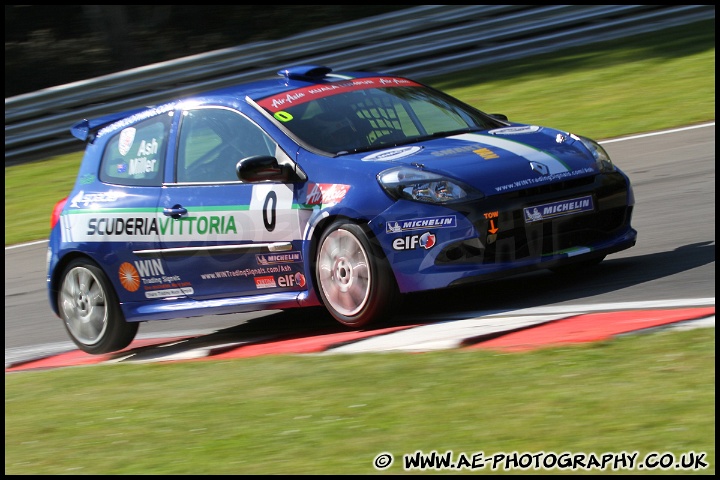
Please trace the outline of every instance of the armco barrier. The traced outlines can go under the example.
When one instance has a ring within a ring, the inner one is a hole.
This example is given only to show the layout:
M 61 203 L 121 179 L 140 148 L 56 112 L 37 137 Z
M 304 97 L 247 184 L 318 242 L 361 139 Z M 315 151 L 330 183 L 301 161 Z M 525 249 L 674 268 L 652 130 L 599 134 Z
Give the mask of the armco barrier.
M 274 75 L 280 68 L 293 64 L 320 63 L 338 69 L 375 70 L 421 78 L 559 50 L 715 18 L 715 7 L 711 5 L 540 5 L 422 5 L 383 15 L 314 30 L 276 41 L 258 42 L 192 56 L 42 90 L 5 99 L 5 165 L 80 149 L 84 146 L 69 134 L 70 125 L 83 118 L 92 118 L 127 109 L 164 102 L 183 95 Z

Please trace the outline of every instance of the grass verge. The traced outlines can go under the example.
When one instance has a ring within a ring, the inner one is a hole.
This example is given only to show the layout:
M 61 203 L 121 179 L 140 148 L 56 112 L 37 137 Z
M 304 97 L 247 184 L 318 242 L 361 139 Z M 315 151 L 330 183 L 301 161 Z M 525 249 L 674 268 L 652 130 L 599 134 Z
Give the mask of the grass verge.
M 670 453 L 678 459 L 685 452 L 703 453 L 709 468 L 697 472 L 681 470 L 634 470 L 630 473 L 715 473 L 715 328 L 704 328 L 680 332 L 661 332 L 617 338 L 610 341 L 509 354 L 483 350 L 319 356 L 272 356 L 238 360 L 134 365 L 107 365 L 5 375 L 5 474 L 374 474 L 373 458 L 382 451 L 395 455 L 395 462 L 385 473 L 403 473 L 402 456 L 416 451 L 491 456 L 498 453 L 603 453 L 638 452 L 638 461 L 652 452 Z M 488 468 L 470 473 L 519 473 L 523 471 Z M 601 473 L 629 473 L 607 469 Z M 524 473 L 552 473 L 533 469 Z

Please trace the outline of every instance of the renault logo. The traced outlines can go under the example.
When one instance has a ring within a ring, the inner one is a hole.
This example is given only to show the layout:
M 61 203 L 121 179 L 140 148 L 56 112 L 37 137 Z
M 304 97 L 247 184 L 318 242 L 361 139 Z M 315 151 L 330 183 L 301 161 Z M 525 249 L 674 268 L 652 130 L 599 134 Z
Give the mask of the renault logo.
M 549 174 L 549 168 L 545 165 L 537 162 L 531 161 L 530 164 L 531 170 L 532 170 L 544 176 Z

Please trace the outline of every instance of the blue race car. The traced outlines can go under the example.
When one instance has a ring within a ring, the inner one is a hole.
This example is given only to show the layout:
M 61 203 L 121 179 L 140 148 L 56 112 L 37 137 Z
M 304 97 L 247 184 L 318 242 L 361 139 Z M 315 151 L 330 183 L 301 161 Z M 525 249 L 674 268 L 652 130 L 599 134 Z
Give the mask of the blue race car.
M 152 107 L 76 124 L 70 131 L 87 144 L 74 189 L 54 210 L 49 241 L 47 282 L 50 304 L 78 348 L 95 355 L 127 348 L 143 321 L 322 305 L 340 323 L 354 329 L 391 316 L 403 294 L 449 287 L 538 269 L 563 270 L 585 268 L 635 244 L 637 232 L 630 226 L 634 200 L 630 181 L 596 141 L 548 127 L 510 122 L 504 115 L 486 113 L 419 82 L 398 76 L 363 72 L 334 72 L 326 66 L 308 65 L 280 70 L 280 77 L 222 89 Z

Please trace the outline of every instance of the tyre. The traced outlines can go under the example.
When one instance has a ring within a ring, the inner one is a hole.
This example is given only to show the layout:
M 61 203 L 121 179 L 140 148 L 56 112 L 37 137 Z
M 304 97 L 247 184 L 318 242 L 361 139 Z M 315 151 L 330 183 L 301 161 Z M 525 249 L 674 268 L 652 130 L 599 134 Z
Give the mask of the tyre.
M 103 354 L 123 349 L 131 343 L 137 332 L 139 324 L 135 322 L 126 322 L 113 287 L 104 273 L 100 268 L 86 260 L 75 259 L 71 262 L 63 272 L 58 297 L 58 308 L 60 316 L 71 339 L 82 351 L 92 354 Z
M 398 299 L 398 291 L 394 276 L 379 249 L 373 248 L 368 236 L 360 226 L 346 221 L 337 221 L 324 231 L 319 241 L 315 261 L 315 272 L 319 294 L 324 305 L 331 315 L 343 325 L 354 328 L 364 326 L 391 314 Z

